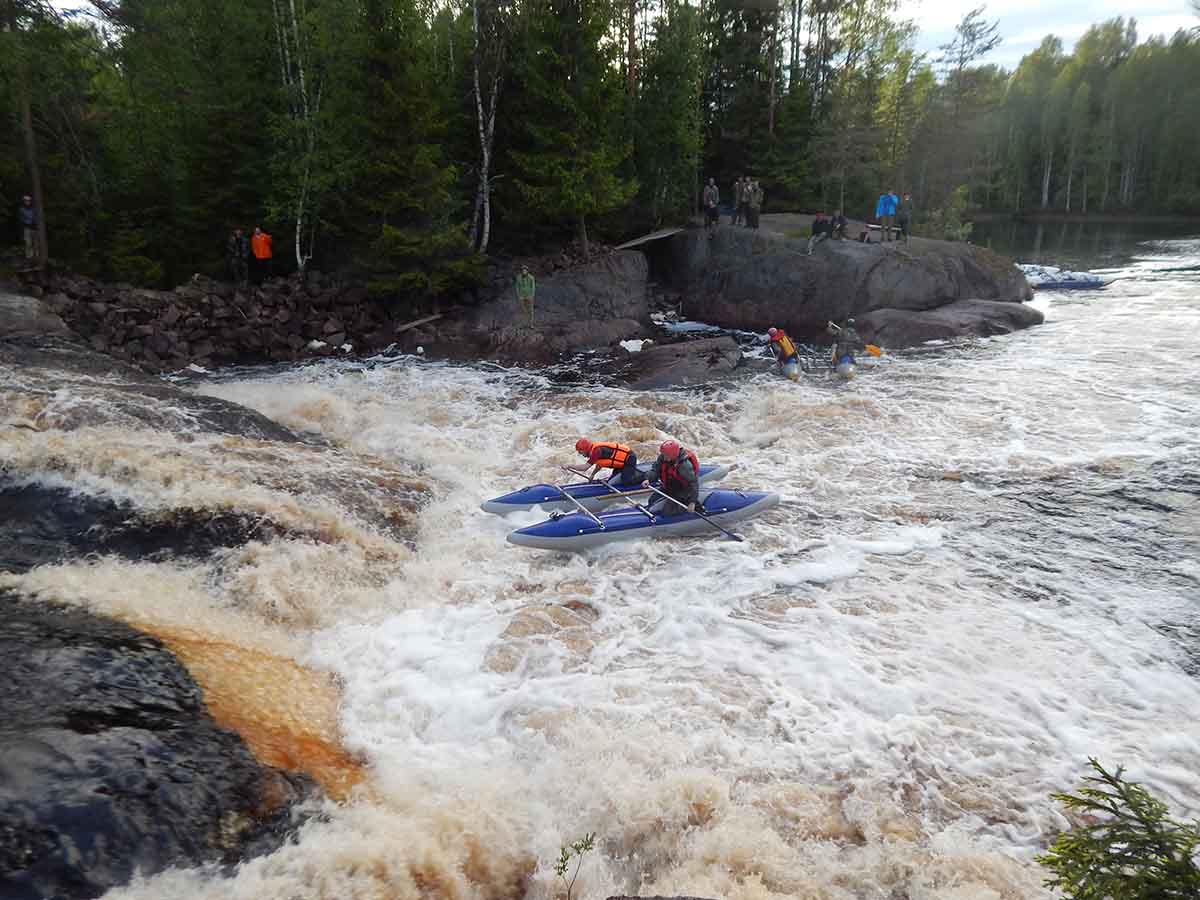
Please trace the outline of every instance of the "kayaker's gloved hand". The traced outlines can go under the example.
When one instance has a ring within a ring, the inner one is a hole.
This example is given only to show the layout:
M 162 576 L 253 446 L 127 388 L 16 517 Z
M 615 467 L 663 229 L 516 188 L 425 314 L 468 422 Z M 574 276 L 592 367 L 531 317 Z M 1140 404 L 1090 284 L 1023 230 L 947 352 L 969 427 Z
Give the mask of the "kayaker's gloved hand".
M 642 483 L 642 487 L 645 488 L 649 488 L 650 484 L 649 480 L 644 480 Z

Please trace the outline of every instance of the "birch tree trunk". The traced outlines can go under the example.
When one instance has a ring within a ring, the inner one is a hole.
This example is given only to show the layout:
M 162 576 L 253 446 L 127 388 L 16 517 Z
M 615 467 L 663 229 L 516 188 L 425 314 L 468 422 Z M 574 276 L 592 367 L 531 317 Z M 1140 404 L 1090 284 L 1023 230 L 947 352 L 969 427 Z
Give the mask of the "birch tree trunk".
M 1046 157 L 1044 165 L 1042 183 L 1041 206 L 1044 210 L 1049 206 L 1049 189 L 1051 180 L 1053 161 L 1053 151 L 1051 150 Z
M 494 70 L 491 77 L 489 94 L 485 102 L 481 84 L 481 70 L 483 62 L 479 0 L 472 0 L 472 9 L 474 38 L 473 61 L 473 88 L 480 155 L 472 234 L 472 245 L 478 252 L 486 253 L 490 238 L 490 174 L 493 155 L 496 116 L 503 75 L 504 47 L 498 43 L 495 49 Z

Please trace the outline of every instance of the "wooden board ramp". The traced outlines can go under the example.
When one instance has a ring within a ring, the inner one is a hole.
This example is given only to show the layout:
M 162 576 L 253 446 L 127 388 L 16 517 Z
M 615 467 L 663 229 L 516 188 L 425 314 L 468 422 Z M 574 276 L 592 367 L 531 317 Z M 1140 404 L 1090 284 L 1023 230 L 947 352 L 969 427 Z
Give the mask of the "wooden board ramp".
M 673 236 L 685 230 L 681 227 L 675 228 L 663 229 L 629 241 L 618 246 L 614 249 L 619 250 L 630 249 L 648 242 Z
M 396 327 L 394 333 L 398 334 L 419 326 L 442 318 L 446 314 L 442 313 L 437 313 L 404 324 Z

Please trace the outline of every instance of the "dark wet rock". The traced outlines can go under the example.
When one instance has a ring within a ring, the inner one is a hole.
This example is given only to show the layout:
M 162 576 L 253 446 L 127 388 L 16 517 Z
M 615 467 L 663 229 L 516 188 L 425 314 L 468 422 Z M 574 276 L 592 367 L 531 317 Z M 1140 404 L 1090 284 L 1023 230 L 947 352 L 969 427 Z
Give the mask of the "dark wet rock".
M 1000 335 L 1040 324 L 1044 321 L 1043 313 L 1029 305 L 980 300 L 962 300 L 928 311 L 913 311 L 889 309 L 877 310 L 858 317 L 855 326 L 865 340 L 887 347 L 907 347 L 933 340 Z
M 0 593 L 0 651 L 5 661 L 5 677 L 0 686 L 0 895 L 9 900 L 94 897 L 129 880 L 136 870 L 150 875 L 171 866 L 193 866 L 207 861 L 233 863 L 249 852 L 266 852 L 280 845 L 293 825 L 290 810 L 308 788 L 305 782 L 258 764 L 238 736 L 218 727 L 206 711 L 199 689 L 176 659 L 157 641 L 122 624 L 79 610 L 26 602 L 9 593 Z
M 711 239 L 693 228 L 662 242 L 668 246 L 654 249 L 656 269 L 684 294 L 684 312 L 688 317 L 717 325 L 761 331 L 771 325 L 785 328 L 797 338 L 808 339 L 822 335 L 828 320 L 839 321 L 881 309 L 924 311 L 969 298 L 1019 303 L 1032 295 L 1023 275 L 1011 262 L 986 249 L 967 244 L 915 239 L 912 244 L 863 244 L 853 241 L 822 241 L 809 256 L 806 242 L 773 233 L 726 227 Z
M 717 380 L 732 374 L 744 363 L 741 348 L 732 337 L 722 336 L 665 345 L 650 346 L 636 353 L 631 353 L 601 368 L 600 372 L 628 384 L 631 389 L 650 390 L 700 384 Z
M 48 396 L 61 389 L 81 388 L 103 401 L 95 415 L 108 415 L 118 412 L 148 427 L 172 431 L 201 431 L 292 443 L 300 439 L 291 431 L 259 413 L 222 399 L 199 395 L 182 389 L 109 356 L 59 336 L 22 336 L 0 339 L 0 389 L 31 393 L 41 390 Z M 30 373 L 37 373 L 31 384 Z
M 54 306 L 32 297 L 16 295 L 0 291 L 0 340 L 46 335 L 70 336 L 70 331 L 66 324 L 58 314 Z
M 19 484 L 0 477 L 0 571 L 21 573 L 39 565 L 52 564 L 87 554 L 114 554 L 137 560 L 158 560 L 169 557 L 205 557 L 216 549 L 239 546 L 252 539 L 268 540 L 280 531 L 257 516 L 207 510 L 174 509 L 155 518 L 126 504 L 120 504 L 108 499 L 35 484 Z
M 484 303 L 463 313 L 455 322 L 437 324 L 442 338 L 466 342 L 485 354 L 532 360 L 547 360 L 565 351 L 603 347 L 643 333 L 648 324 L 647 284 L 649 267 L 645 255 L 636 251 L 613 252 L 589 263 L 557 271 L 537 280 L 533 327 L 528 326 L 514 293 L 515 271 L 506 267 L 496 267 Z

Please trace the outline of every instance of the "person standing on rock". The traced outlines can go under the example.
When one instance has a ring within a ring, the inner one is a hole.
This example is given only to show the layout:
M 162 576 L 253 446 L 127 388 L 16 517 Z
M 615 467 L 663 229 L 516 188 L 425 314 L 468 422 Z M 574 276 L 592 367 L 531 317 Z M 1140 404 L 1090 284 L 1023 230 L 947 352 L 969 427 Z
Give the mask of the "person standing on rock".
M 250 242 L 254 281 L 255 284 L 261 284 L 265 278 L 270 278 L 273 257 L 272 246 L 272 236 L 264 231 L 260 226 L 256 226 Z
M 518 304 L 525 316 L 528 325 L 532 328 L 534 320 L 534 304 L 536 288 L 535 280 L 527 265 L 522 265 L 515 281 L 515 291 Z
M 658 495 L 648 504 L 648 509 L 652 514 L 668 516 L 680 514 L 686 511 L 695 512 L 699 494 L 699 463 L 695 453 L 681 447 L 675 440 L 668 440 L 660 445 L 660 452 L 653 470 L 660 484 L 660 490 L 672 499 Z M 650 487 L 650 480 L 644 480 L 643 487 Z
M 248 282 L 248 261 L 250 253 L 249 241 L 241 228 L 235 228 L 227 241 L 226 252 L 230 278 L 234 284 L 242 285 Z
M 811 256 L 816 245 L 830 236 L 832 229 L 831 221 L 826 219 L 824 212 L 818 212 L 814 217 L 811 227 L 811 232 L 807 248 L 807 254 Z
M 18 219 L 22 230 L 26 259 L 32 260 L 38 257 L 38 227 L 37 212 L 31 196 L 25 194 L 18 209 Z
M 749 221 L 750 181 L 749 176 L 742 176 L 738 178 L 737 189 L 735 223 L 748 227 Z
M 750 180 L 749 193 L 750 195 L 748 207 L 749 213 L 749 226 L 756 230 L 759 228 L 759 216 L 762 206 L 764 197 L 764 193 L 759 183 L 755 180 Z
M 890 190 L 880 195 L 877 205 L 876 214 L 881 226 L 881 243 L 895 239 L 893 233 L 895 216 L 897 209 L 897 198 L 894 191 Z
M 714 178 L 710 178 L 704 190 L 703 197 L 704 212 L 706 229 L 710 238 L 714 235 L 719 219 L 719 192 Z
M 914 207 L 911 193 L 906 192 L 899 204 L 897 215 L 897 219 L 898 229 L 906 244 L 909 242 L 909 237 Z

